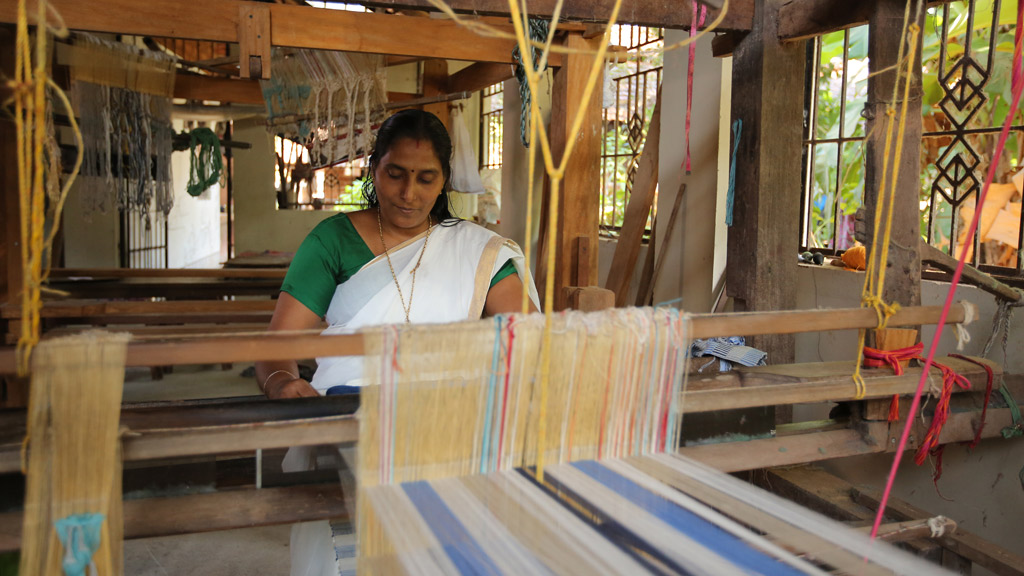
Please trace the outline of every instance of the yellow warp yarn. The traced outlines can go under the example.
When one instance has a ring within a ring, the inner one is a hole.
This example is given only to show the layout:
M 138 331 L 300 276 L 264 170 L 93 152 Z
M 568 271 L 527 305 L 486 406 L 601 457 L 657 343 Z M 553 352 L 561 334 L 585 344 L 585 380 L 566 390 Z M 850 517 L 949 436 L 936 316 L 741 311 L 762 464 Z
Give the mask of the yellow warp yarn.
M 879 186 L 878 202 L 875 209 L 873 234 L 866 269 L 865 285 L 862 294 L 862 307 L 873 307 L 878 315 L 878 329 L 884 329 L 889 319 L 899 308 L 898 304 L 887 304 L 883 298 L 888 250 L 890 243 L 896 191 L 904 140 L 909 93 L 914 71 L 912 67 L 915 60 L 920 29 L 916 22 L 910 23 L 910 2 L 905 7 L 902 37 L 910 47 L 907 57 L 903 57 L 904 43 L 899 47 L 897 74 L 902 72 L 904 77 L 902 99 L 898 118 L 891 102 L 886 108 L 887 128 L 883 158 L 882 175 Z M 855 399 L 863 399 L 866 394 L 866 386 L 861 373 L 861 360 L 865 346 L 866 330 L 862 328 L 859 333 L 855 370 L 852 376 L 856 388 Z M 878 242 L 878 231 L 881 225 L 883 211 L 886 219 L 881 243 Z M 893 89 L 893 102 L 899 97 L 900 84 L 897 80 Z M 892 174 L 888 181 L 890 158 L 892 158 Z M 895 135 L 895 151 L 893 147 L 894 128 L 898 128 Z M 920 3 L 916 12 L 920 14 Z
M 10 84 L 14 91 L 16 136 L 16 162 L 19 178 L 20 235 L 22 266 L 22 324 L 17 349 L 19 375 L 28 374 L 30 353 L 39 340 L 42 285 L 48 274 L 48 265 L 44 273 L 43 256 L 48 253 L 60 224 L 60 217 L 67 194 L 82 162 L 82 138 L 71 106 L 66 96 L 47 75 L 47 37 L 50 32 L 60 37 L 66 37 L 68 32 L 62 21 L 45 0 L 38 0 L 36 17 L 37 23 L 34 67 L 28 27 L 26 0 L 19 0 L 17 18 L 15 78 Z M 55 173 L 47 174 L 44 153 L 46 133 L 47 87 L 59 98 L 67 110 L 78 147 L 78 155 L 71 174 L 64 183 L 54 209 L 50 234 L 44 236 L 45 224 L 45 190 L 46 178 L 59 178 Z M 47 23 L 48 11 L 57 17 L 58 25 L 52 29 Z

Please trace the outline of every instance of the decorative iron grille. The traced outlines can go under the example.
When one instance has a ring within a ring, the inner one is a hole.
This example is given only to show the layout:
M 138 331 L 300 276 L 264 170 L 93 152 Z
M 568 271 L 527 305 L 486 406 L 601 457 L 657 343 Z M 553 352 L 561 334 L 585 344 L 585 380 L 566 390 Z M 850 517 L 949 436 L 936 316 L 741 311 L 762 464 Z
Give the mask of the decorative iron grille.
M 480 122 L 479 169 L 489 168 L 496 169 L 502 166 L 503 111 L 503 83 L 497 83 L 486 88 L 480 92 Z
M 661 80 L 663 35 L 663 29 L 629 25 L 616 25 L 612 31 L 611 43 L 626 48 L 626 58 L 624 62 L 612 65 L 605 71 L 611 79 L 611 94 L 605 93 L 605 107 L 603 113 L 604 137 L 602 142 L 600 223 L 602 235 L 615 236 L 622 224 L 636 174 L 639 156 L 642 151 Z M 649 232 L 651 222 L 649 218 L 647 226 Z
M 995 142 L 1008 111 L 1015 6 L 1009 3 L 960 0 L 927 10 L 922 45 L 923 122 L 921 187 L 920 191 L 921 237 L 958 258 L 966 228 L 974 214 L 976 199 L 990 165 L 996 161 L 999 191 L 988 196 L 981 228 L 970 250 L 971 262 L 986 271 L 1005 276 L 1024 276 L 1018 252 L 1023 236 L 1020 192 L 1009 185 L 1012 174 L 1020 169 L 1020 155 L 1024 147 L 1024 126 L 1015 121 L 1003 158 L 991 158 Z M 867 26 L 821 36 L 809 50 L 810 74 L 806 110 L 801 241 L 803 249 L 842 250 L 852 245 L 852 218 L 863 199 L 863 121 L 860 117 L 867 88 Z
M 121 218 L 119 259 L 121 268 L 147 269 L 168 268 L 168 228 L 167 217 L 159 211 L 151 210 L 147 213 L 141 213 L 137 211 L 122 210 L 120 214 Z

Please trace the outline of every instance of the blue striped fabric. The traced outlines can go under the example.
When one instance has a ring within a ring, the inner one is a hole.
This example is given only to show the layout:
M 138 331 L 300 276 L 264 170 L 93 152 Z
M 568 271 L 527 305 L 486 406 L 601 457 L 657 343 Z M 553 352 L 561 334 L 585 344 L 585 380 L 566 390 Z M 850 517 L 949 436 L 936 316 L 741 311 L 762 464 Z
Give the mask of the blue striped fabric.
M 501 574 L 499 570 L 441 498 L 430 484 L 424 481 L 416 481 L 401 485 L 421 516 L 427 521 L 448 556 L 461 574 L 483 575 L 488 574 Z
M 631 480 L 609 469 L 595 461 L 580 461 L 571 465 L 603 485 L 676 529 L 701 545 L 754 574 L 777 576 L 799 575 L 803 572 L 751 547 L 732 534 L 668 500 L 640 486 Z M 641 540 L 643 535 L 635 535 Z

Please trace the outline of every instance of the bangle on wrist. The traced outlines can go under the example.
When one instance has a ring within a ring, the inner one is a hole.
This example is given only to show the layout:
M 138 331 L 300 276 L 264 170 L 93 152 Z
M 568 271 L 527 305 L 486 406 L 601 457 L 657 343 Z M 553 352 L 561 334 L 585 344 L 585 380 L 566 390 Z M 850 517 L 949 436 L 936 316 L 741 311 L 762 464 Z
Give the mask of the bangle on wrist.
M 266 392 L 266 387 L 270 380 L 276 375 L 280 373 L 284 373 L 291 376 L 292 380 L 299 379 L 294 374 L 287 370 L 275 370 L 265 379 L 261 387 L 261 391 Z

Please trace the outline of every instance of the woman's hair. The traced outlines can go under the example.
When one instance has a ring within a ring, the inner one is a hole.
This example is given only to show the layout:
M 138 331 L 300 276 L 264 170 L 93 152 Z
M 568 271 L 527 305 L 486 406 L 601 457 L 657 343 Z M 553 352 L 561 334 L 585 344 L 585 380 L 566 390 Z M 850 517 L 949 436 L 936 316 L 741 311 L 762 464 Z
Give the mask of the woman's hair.
M 398 112 L 386 119 L 378 129 L 375 142 L 369 157 L 369 173 L 362 186 L 362 195 L 370 209 L 379 205 L 373 180 L 373 174 L 382 157 L 386 155 L 395 141 L 405 138 L 430 142 L 441 165 L 444 178 L 442 191 L 430 212 L 436 222 L 443 222 L 454 217 L 450 210 L 448 193 L 451 189 L 452 173 L 451 161 L 452 153 L 452 143 L 446 128 L 439 118 L 432 113 L 414 109 L 407 109 Z

